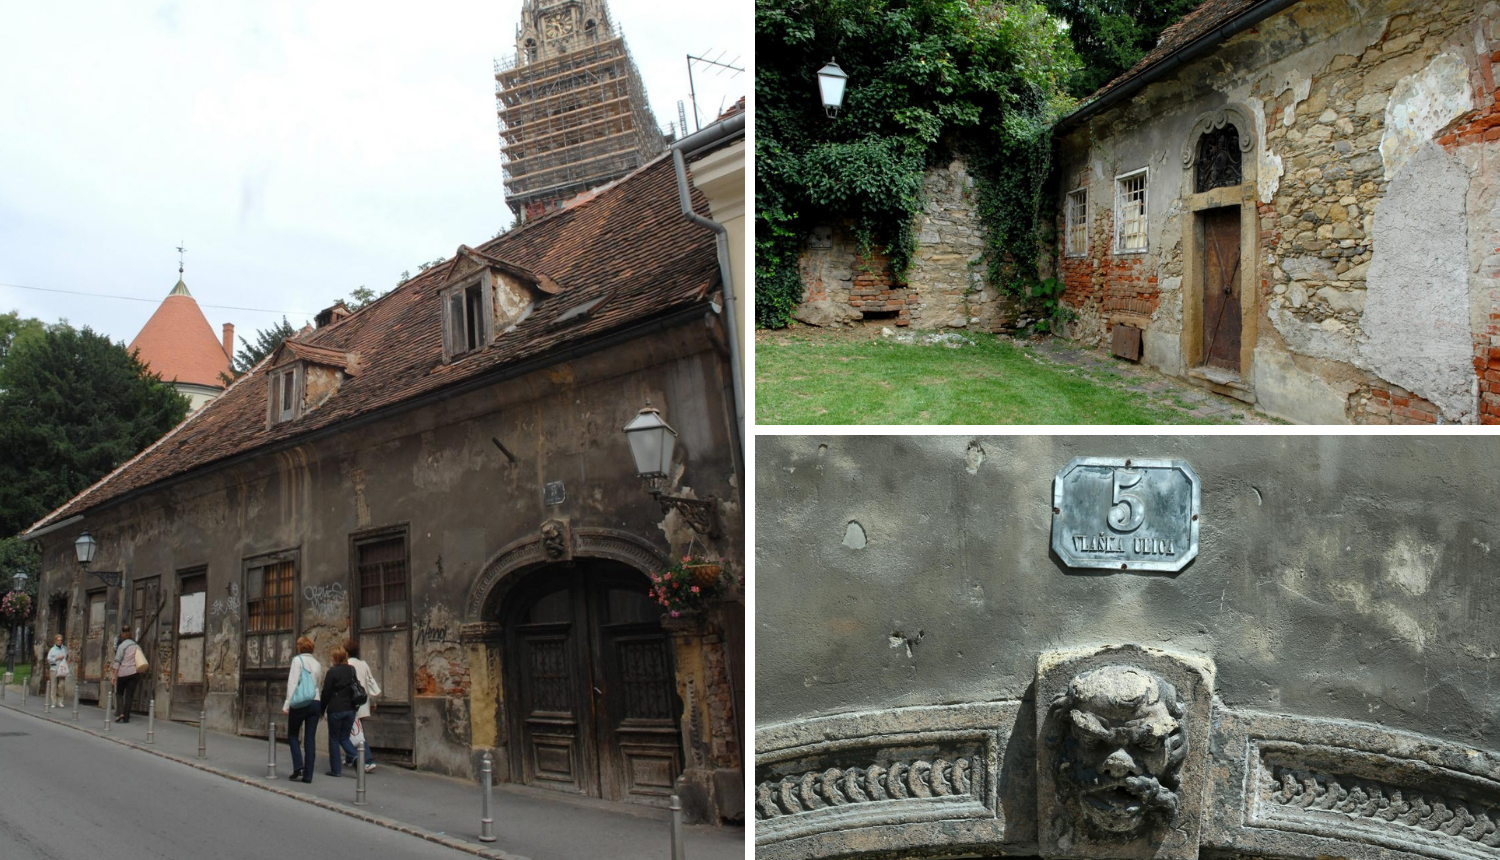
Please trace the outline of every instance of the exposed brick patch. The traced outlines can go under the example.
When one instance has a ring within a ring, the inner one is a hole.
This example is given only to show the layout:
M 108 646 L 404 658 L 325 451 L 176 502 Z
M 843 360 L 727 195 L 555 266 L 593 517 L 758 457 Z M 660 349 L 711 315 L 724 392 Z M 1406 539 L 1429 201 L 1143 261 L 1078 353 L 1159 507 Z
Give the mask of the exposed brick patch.
M 851 307 L 866 314 L 877 313 L 897 313 L 896 325 L 901 326 L 909 325 L 910 319 L 909 305 L 914 298 L 904 284 L 900 283 L 890 271 L 890 262 L 888 256 L 872 251 L 857 258 L 855 262 L 855 274 L 852 279 L 848 302 Z

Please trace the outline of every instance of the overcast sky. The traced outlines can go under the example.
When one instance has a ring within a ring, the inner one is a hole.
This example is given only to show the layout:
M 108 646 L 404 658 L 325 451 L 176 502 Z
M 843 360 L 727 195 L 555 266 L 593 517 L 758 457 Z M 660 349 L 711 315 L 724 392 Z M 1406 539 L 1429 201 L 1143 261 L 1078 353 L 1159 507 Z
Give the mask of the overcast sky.
M 185 281 L 216 332 L 228 321 L 245 337 L 278 321 L 282 310 L 295 326 L 361 284 L 382 292 L 420 263 L 487 240 L 512 220 L 503 200 L 494 97 L 493 58 L 513 53 L 521 0 L 381 4 L 311 0 L 241 3 L 210 1 L 166 3 L 0 3 L 0 309 L 52 321 L 63 318 L 128 343 L 177 281 L 177 244 L 187 244 Z M 677 120 L 677 100 L 688 100 L 687 53 L 750 63 L 752 3 L 678 0 L 611 0 L 610 9 L 640 67 L 660 126 Z M 749 89 L 749 75 L 719 75 L 694 72 L 704 124 Z M 149 299 L 145 302 L 19 289 L 14 285 Z M 277 311 L 222 310 L 210 304 Z

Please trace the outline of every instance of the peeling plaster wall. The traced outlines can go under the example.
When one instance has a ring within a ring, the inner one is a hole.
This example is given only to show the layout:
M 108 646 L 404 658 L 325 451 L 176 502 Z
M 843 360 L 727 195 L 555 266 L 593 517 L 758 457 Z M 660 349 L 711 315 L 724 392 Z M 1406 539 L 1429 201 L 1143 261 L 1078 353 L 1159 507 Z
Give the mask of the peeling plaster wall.
M 1493 436 L 1336 436 L 1321 437 L 761 436 L 757 450 L 757 724 L 873 709 L 1027 698 L 1039 652 L 1128 642 L 1211 657 L 1217 664 L 1216 694 L 1230 707 L 1372 723 L 1500 749 L 1500 597 L 1493 584 L 1500 523 L 1500 448 Z M 1078 456 L 1186 459 L 1202 479 L 1200 555 L 1180 573 L 1167 575 L 1068 570 L 1049 551 L 1053 476 Z M 866 535 L 862 547 L 845 540 L 851 521 Z
M 1087 176 L 1091 210 L 1089 259 L 1061 258 L 1069 302 L 1081 315 L 1071 335 L 1101 343 L 1116 321 L 1145 327 L 1145 361 L 1167 373 L 1192 378 L 1178 341 L 1182 331 L 1184 258 L 1183 231 L 1194 229 L 1186 204 L 1192 175 L 1166 154 L 1180 152 L 1196 116 L 1227 104 L 1244 104 L 1253 116 L 1255 196 L 1259 205 L 1258 244 L 1241 262 L 1256 267 L 1262 324 L 1255 327 L 1254 362 L 1243 370 L 1249 397 L 1270 413 L 1299 422 L 1436 423 L 1500 420 L 1500 357 L 1500 297 L 1487 260 L 1496 253 L 1493 180 L 1488 150 L 1500 144 L 1500 114 L 1495 113 L 1493 2 L 1380 0 L 1363 6 L 1336 0 L 1305 0 L 1219 45 L 1214 51 L 1071 131 L 1060 141 L 1059 176 Z M 1149 252 L 1131 259 L 1111 251 L 1115 174 L 1151 165 Z M 1449 151 L 1451 170 L 1429 153 L 1416 176 L 1402 180 L 1402 167 L 1435 141 Z M 1437 225 L 1414 241 L 1401 226 Z M 1134 307 L 1110 303 L 1127 292 Z M 1157 287 L 1149 295 L 1136 292 L 1141 282 Z M 1396 310 L 1409 311 L 1404 329 Z M 1078 185 L 1065 178 L 1063 193 Z
M 348 636 L 358 594 L 352 571 L 351 539 L 371 529 L 405 530 L 410 572 L 410 630 L 390 664 L 402 670 L 383 684 L 388 693 L 410 688 L 415 766 L 452 775 L 472 776 L 479 745 L 504 755 L 509 740 L 504 725 L 501 665 L 472 665 L 478 651 L 460 641 L 471 592 L 486 566 L 501 548 L 538 534 L 543 521 L 561 520 L 574 529 L 606 529 L 629 534 L 664 558 L 683 554 L 696 536 L 699 550 L 723 556 L 730 576 L 744 576 L 743 519 L 731 448 L 726 365 L 707 326 L 695 322 L 459 397 L 377 421 L 318 442 L 253 459 L 89 513 L 82 524 L 44 537 L 43 591 L 73 588 L 72 542 L 85 527 L 102 543 L 96 568 L 123 570 L 129 581 L 160 574 L 169 602 L 161 623 L 174 632 L 178 571 L 207 565 L 206 651 L 209 727 L 219 731 L 264 731 L 241 723 L 246 560 L 267 553 L 296 550 L 295 633 L 312 635 L 326 665 L 329 650 Z M 676 494 L 719 498 L 723 537 L 707 545 L 674 512 L 664 515 L 639 478 L 621 429 L 649 399 L 678 431 Z M 563 481 L 567 498 L 557 504 L 544 503 L 543 485 Z M 158 713 L 171 714 L 171 684 L 158 688 Z

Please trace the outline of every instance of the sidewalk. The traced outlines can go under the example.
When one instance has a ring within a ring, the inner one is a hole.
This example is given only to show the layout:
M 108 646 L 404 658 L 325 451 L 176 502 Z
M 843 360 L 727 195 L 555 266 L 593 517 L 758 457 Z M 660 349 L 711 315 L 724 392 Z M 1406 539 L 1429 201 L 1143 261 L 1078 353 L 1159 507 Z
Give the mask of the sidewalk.
M 385 765 L 367 775 L 367 806 L 355 806 L 356 779 L 350 767 L 342 778 L 328 777 L 326 751 L 320 749 L 313 783 L 289 782 L 290 755 L 284 741 L 277 743 L 277 779 L 266 779 L 268 746 L 264 740 L 207 732 L 207 758 L 198 759 L 198 727 L 157 718 L 154 744 L 146 745 L 147 719 L 136 714 L 128 724 L 115 724 L 105 733 L 102 709 L 83 703 L 76 723 L 70 707 L 48 713 L 44 695 L 31 695 L 23 710 L 19 685 L 8 686 L 0 707 L 64 725 L 140 750 L 480 856 L 520 860 L 628 860 L 670 860 L 670 813 L 665 810 L 596 800 L 503 783 L 493 789 L 494 843 L 478 842 L 482 792 L 476 783 Z M 742 860 L 746 853 L 744 827 L 684 826 L 686 860 Z

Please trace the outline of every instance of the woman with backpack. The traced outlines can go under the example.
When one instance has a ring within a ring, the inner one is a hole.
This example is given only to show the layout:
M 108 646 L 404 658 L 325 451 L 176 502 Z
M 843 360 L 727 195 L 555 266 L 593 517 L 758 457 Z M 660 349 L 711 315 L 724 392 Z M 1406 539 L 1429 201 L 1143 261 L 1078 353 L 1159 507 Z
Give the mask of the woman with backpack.
M 341 776 L 342 755 L 341 751 L 344 745 L 349 743 L 349 735 L 355 720 L 355 693 L 358 683 L 355 669 L 348 664 L 348 655 L 344 647 L 335 647 L 331 654 L 334 665 L 328 672 L 322 686 L 322 702 L 328 716 L 328 752 L 330 759 L 330 769 L 326 774 L 333 777 Z
M 359 651 L 358 642 L 353 638 L 345 640 L 344 647 L 349 656 L 349 665 L 355 669 L 357 678 L 366 695 L 366 701 L 358 706 L 355 723 L 355 731 L 343 746 L 345 755 L 344 765 L 352 767 L 357 765 L 357 751 L 353 742 L 353 735 L 364 737 L 362 720 L 370 716 L 372 709 L 372 700 L 381 695 L 382 691 L 367 663 L 358 657 Z M 365 742 L 365 771 L 370 772 L 376 769 L 368 742 Z
M 290 779 L 311 783 L 316 754 L 315 745 L 316 728 L 321 712 L 318 691 L 323 682 L 324 671 L 320 662 L 311 655 L 316 646 L 310 637 L 302 636 L 296 642 L 298 653 L 291 663 L 288 679 L 287 695 L 281 712 L 289 716 L 287 733 L 294 769 Z M 303 733 L 299 744 L 299 730 Z M 306 752 L 305 762 L 303 755 L 304 745 Z

